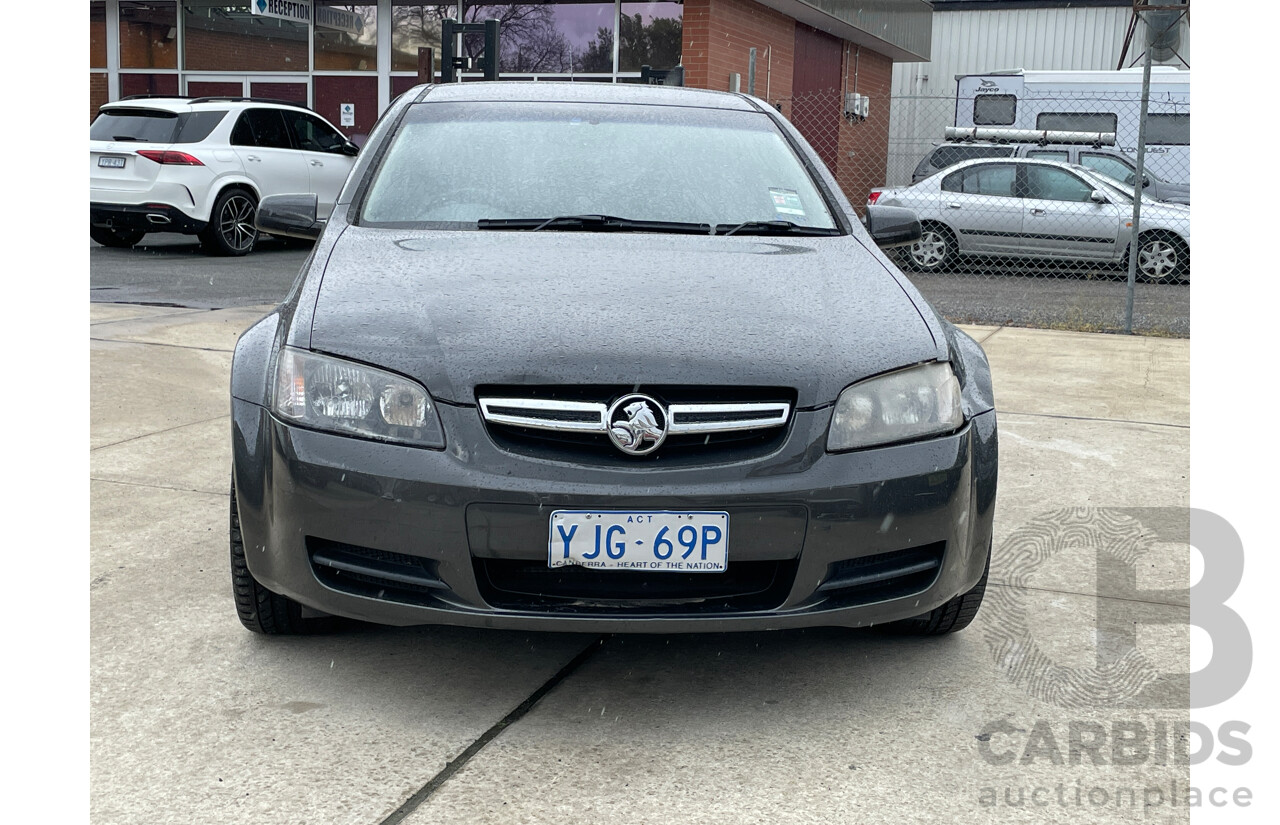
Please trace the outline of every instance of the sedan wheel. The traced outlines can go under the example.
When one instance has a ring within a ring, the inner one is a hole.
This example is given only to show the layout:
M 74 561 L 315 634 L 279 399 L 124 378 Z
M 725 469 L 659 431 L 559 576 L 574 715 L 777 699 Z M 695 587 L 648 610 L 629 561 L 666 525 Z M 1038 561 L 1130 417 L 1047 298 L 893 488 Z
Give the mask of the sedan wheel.
M 252 250 L 258 234 L 254 221 L 256 216 L 256 204 L 250 194 L 241 190 L 231 190 L 220 195 L 213 209 L 209 226 L 200 234 L 206 253 L 217 255 L 238 256 L 246 254 Z
M 934 227 L 926 227 L 922 232 L 920 240 L 916 243 L 909 247 L 909 256 L 911 265 L 917 270 L 932 271 L 939 270 L 949 263 L 954 253 L 950 236 L 944 230 Z
M 1185 251 L 1168 238 L 1158 237 L 1145 240 L 1140 246 L 1138 256 L 1138 269 L 1144 279 L 1155 282 L 1170 280 L 1181 275 L 1188 263 Z

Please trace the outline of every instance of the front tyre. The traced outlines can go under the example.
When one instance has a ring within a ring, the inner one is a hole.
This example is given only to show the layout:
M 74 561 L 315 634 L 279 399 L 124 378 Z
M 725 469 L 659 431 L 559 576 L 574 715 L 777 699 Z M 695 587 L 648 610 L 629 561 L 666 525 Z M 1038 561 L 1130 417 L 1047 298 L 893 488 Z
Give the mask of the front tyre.
M 104 246 L 114 248 L 131 248 L 145 236 L 145 231 L 118 229 L 109 227 L 91 226 L 90 232 L 92 240 Z
M 258 232 L 255 225 L 257 202 L 252 193 L 242 189 L 228 189 L 220 194 L 213 207 L 208 225 L 198 234 L 205 254 L 217 256 L 242 256 L 251 251 L 258 237 Z
M 956 632 L 968 626 L 976 616 L 983 600 L 988 579 L 990 560 L 990 549 L 989 547 L 986 566 L 980 579 L 972 589 L 956 596 L 937 608 L 925 614 L 892 624 L 894 630 L 910 635 L 935 636 Z
M 302 618 L 302 605 L 295 601 L 266 589 L 254 577 L 247 567 L 233 480 L 230 497 L 230 558 L 234 600 L 240 621 L 248 630 L 267 635 L 294 635 L 323 632 L 332 628 L 335 622 L 332 618 Z

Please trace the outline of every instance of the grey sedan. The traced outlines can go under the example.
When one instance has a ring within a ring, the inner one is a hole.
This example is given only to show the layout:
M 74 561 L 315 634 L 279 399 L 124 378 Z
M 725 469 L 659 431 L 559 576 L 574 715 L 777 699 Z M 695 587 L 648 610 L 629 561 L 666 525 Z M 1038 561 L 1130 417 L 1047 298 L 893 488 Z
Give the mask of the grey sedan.
M 770 105 L 748 96 L 682 89 L 544 83 L 469 83 L 415 88 L 398 99 L 374 129 L 328 222 L 317 223 L 314 196 L 277 196 L 261 201 L 259 229 L 319 239 L 286 301 L 240 337 L 232 365 L 231 575 L 239 619 L 252 631 L 277 634 L 313 631 L 335 616 L 385 623 L 605 632 L 721 631 L 888 623 L 922 635 L 957 631 L 974 620 L 986 586 L 996 489 L 997 431 L 988 361 L 976 342 L 938 316 L 874 242 L 816 154 Z
M 907 188 L 873 190 L 869 198 L 873 204 L 906 207 L 918 213 L 924 236 L 906 254 L 906 264 L 920 271 L 946 271 L 962 256 L 983 256 L 1098 263 L 1120 265 L 1128 261 L 1134 196 L 1111 179 L 1082 166 L 1030 159 L 986 159 L 963 162 Z M 1190 276 L 1190 207 L 1143 198 L 1138 274 L 1149 281 L 1188 281 Z

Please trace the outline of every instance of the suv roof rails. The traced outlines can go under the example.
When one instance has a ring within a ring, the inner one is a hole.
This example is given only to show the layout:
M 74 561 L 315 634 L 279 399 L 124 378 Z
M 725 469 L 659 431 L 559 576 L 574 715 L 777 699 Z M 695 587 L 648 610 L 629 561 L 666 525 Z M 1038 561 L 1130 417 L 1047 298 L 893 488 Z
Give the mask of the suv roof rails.
M 123 97 L 114 102 L 123 102 L 135 100 L 152 99 L 165 99 L 186 100 L 190 98 L 186 95 L 170 94 L 163 94 L 147 93 L 145 94 L 136 94 Z
M 197 98 L 191 98 L 186 101 L 190 103 L 225 102 L 250 102 L 292 106 L 310 111 L 312 110 L 306 104 L 288 100 L 272 98 L 237 96 L 206 96 Z

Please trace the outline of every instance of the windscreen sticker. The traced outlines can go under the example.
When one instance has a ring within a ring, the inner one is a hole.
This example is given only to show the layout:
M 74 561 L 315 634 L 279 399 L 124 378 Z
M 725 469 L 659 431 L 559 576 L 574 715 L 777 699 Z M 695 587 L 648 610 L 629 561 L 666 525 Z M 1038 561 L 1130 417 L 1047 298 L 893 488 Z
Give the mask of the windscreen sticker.
M 769 189 L 776 214 L 804 217 L 806 214 L 796 190 L 776 188 Z

